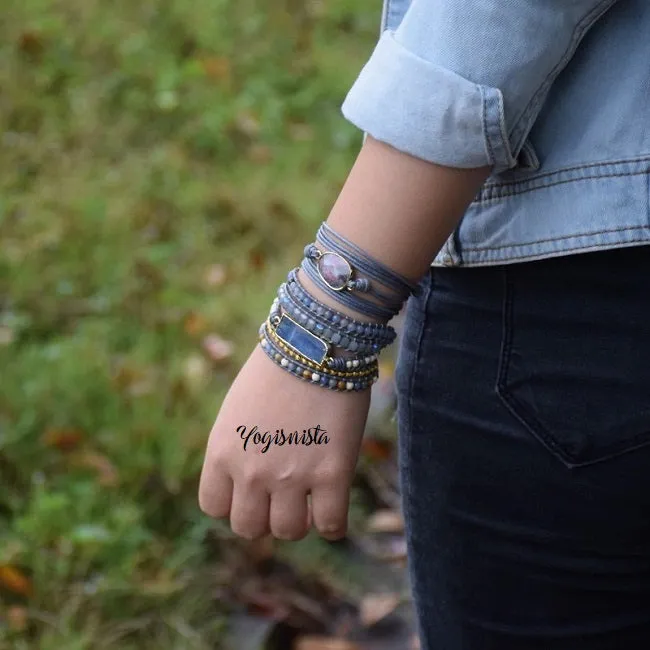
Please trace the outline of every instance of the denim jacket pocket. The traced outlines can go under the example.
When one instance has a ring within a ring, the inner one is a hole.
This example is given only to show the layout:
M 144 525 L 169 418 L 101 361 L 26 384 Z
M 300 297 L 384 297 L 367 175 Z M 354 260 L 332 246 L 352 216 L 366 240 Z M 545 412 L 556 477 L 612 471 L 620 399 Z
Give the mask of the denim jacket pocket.
M 567 274 L 564 279 L 568 286 L 554 285 L 540 284 L 535 271 L 527 275 L 519 271 L 511 274 L 506 270 L 503 339 L 496 391 L 503 403 L 527 429 L 568 467 L 584 466 L 622 454 L 650 443 L 650 345 L 639 343 L 650 340 L 650 326 L 647 322 L 647 307 L 635 298 L 628 305 L 608 299 L 598 297 L 598 292 L 607 290 L 593 284 L 584 296 L 589 280 L 575 281 Z
M 522 147 L 517 157 L 517 164 L 516 169 L 523 171 L 537 171 L 540 167 L 540 162 L 534 147 L 528 138 L 524 142 Z

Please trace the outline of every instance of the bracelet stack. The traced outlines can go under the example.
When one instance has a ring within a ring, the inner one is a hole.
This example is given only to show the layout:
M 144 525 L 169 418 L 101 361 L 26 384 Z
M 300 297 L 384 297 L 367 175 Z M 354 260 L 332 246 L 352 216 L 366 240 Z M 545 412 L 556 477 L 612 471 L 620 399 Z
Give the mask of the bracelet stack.
M 378 380 L 378 356 L 381 350 L 396 339 L 396 330 L 384 322 L 380 323 L 359 321 L 320 302 L 301 285 L 297 273 L 299 266 L 288 272 L 286 281 L 281 283 L 266 320 L 260 326 L 258 336 L 262 348 L 276 364 L 300 379 L 336 391 L 359 391 L 370 387 Z M 420 287 L 377 261 L 323 222 L 317 232 L 317 242 L 305 246 L 301 269 L 320 288 L 342 304 L 358 312 L 387 321 L 399 312 L 403 303 L 410 294 L 418 295 Z M 333 356 L 337 348 L 355 356 Z M 353 294 L 364 294 L 375 299 L 369 300 Z M 393 291 L 389 294 L 376 285 Z

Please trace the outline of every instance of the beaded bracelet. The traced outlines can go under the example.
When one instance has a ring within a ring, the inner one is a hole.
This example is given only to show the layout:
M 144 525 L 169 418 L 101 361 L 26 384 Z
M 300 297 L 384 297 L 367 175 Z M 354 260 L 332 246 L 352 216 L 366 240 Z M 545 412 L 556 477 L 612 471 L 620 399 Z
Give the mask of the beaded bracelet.
M 348 369 L 329 369 L 315 363 L 310 359 L 301 354 L 294 348 L 279 337 L 277 335 L 273 329 L 273 322 L 268 318 L 260 327 L 259 333 L 285 353 L 289 358 L 302 364 L 308 368 L 318 372 L 326 373 L 334 377 L 346 378 L 350 379 L 370 375 L 377 371 L 378 365 L 376 358 L 365 367 L 356 369 L 351 367 Z
M 316 316 L 312 314 L 313 318 L 309 314 L 304 312 L 299 308 L 287 296 L 286 290 L 283 287 L 280 291 L 280 300 L 279 304 L 285 312 L 289 314 L 297 322 L 320 338 L 324 339 L 333 345 L 347 351 L 361 355 L 369 353 L 379 353 L 379 346 L 368 341 L 364 341 L 360 339 L 352 339 L 350 335 L 346 335 L 337 330 L 325 321 L 325 324 Z M 377 349 L 372 348 L 374 344 Z
M 332 369 L 339 369 L 363 367 L 368 366 L 377 358 L 375 353 L 367 356 L 349 357 L 339 357 L 325 356 L 322 363 Z M 283 313 L 287 314 L 294 322 L 308 330 L 314 330 L 308 323 L 301 325 L 295 312 L 286 309 L 283 303 L 278 304 L 274 301 L 269 314 L 269 320 L 273 323 L 280 323 Z M 311 332 L 316 336 L 327 341 L 331 342 L 331 340 L 324 336 L 324 333 L 317 333 Z M 281 304 L 283 312 L 279 309 Z M 327 351 L 329 354 L 329 347 Z
M 326 381 L 331 383 L 338 382 L 350 382 L 358 387 L 364 383 L 371 382 L 373 377 L 378 375 L 378 365 L 364 372 L 328 372 L 301 360 L 297 355 L 290 356 L 291 350 L 282 346 L 278 341 L 274 340 L 267 324 L 260 337 L 260 343 L 265 350 L 272 353 L 275 361 L 288 371 L 295 371 L 311 381 L 325 385 Z
M 308 330 L 297 322 L 286 312 L 281 313 L 279 308 L 272 308 L 268 318 L 274 329 L 274 333 L 278 335 L 282 341 L 304 357 L 310 360 L 320 368 L 327 367 L 341 370 L 352 367 L 370 366 L 378 356 L 374 353 L 367 356 L 351 357 L 333 357 L 328 343 Z
M 335 390 L 359 390 L 370 387 L 378 380 L 377 353 L 396 338 L 396 331 L 386 323 L 371 323 L 359 321 L 319 302 L 298 281 L 297 267 L 289 272 L 286 282 L 281 284 L 266 321 L 259 327 L 259 341 L 266 354 L 278 365 L 303 380 Z M 400 299 L 399 293 L 420 293 L 420 285 L 414 283 L 373 259 L 352 242 L 334 232 L 327 224 L 323 222 L 317 236 L 325 250 L 321 250 L 313 243 L 305 247 L 301 268 L 323 291 L 358 313 L 370 315 L 387 322 L 400 311 L 407 296 Z M 355 358 L 331 356 L 330 345 L 363 355 Z M 395 291 L 397 295 L 390 295 L 376 289 L 371 279 Z M 353 292 L 366 293 L 378 299 L 380 303 L 355 296 Z M 360 272 L 369 277 L 357 277 Z
M 312 312 L 305 311 L 298 305 L 293 297 L 288 294 L 286 286 L 281 285 L 278 291 L 279 303 L 285 311 L 301 325 L 312 332 L 317 336 L 326 340 L 334 345 L 350 352 L 361 354 L 368 353 L 377 353 L 392 341 L 374 341 L 363 338 L 355 338 L 355 335 L 344 326 L 340 326 Z M 278 306 L 272 306 L 272 310 L 276 310 Z M 355 324 L 351 323 L 352 328 L 356 329 Z
M 316 372 L 296 359 L 288 359 L 270 339 L 265 337 L 266 331 L 266 326 L 264 332 L 260 337 L 260 343 L 267 356 L 280 367 L 303 380 L 332 390 L 343 391 L 362 390 L 371 387 L 378 379 L 378 370 L 369 377 L 357 377 L 353 380 L 342 378 L 344 377 L 321 372 Z
M 283 366 L 281 362 L 286 360 L 280 354 L 269 349 L 266 340 L 262 339 L 261 344 L 267 356 L 279 366 L 304 381 L 333 390 L 350 392 L 363 390 L 372 386 L 378 379 L 377 375 L 373 376 L 372 379 L 355 382 L 329 377 L 323 374 L 314 373 L 310 371 L 301 369 L 293 365 Z
M 297 275 L 298 266 L 288 272 L 286 287 L 288 293 L 307 308 L 311 310 L 313 318 L 322 317 L 327 321 L 329 327 L 340 329 L 342 335 L 351 336 L 361 336 L 379 344 L 381 348 L 395 341 L 396 331 L 391 325 L 371 322 L 365 322 L 359 321 L 328 306 L 321 303 L 306 290 L 300 282 Z

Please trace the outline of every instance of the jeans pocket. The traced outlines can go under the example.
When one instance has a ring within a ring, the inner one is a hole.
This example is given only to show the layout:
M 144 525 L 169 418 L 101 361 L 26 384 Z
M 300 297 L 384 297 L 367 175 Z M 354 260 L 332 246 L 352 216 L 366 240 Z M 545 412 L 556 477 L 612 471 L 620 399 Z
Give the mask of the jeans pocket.
M 643 297 L 628 296 L 620 299 L 607 292 L 603 296 L 597 282 L 580 284 L 567 278 L 565 286 L 559 282 L 549 285 L 529 280 L 525 275 L 506 271 L 503 336 L 496 390 L 501 400 L 526 428 L 568 467 L 585 466 L 650 444 L 650 311 Z
M 429 269 L 418 284 L 422 290 L 419 296 L 410 296 L 406 305 L 402 328 L 398 338 L 398 349 L 394 377 L 394 382 L 398 395 L 410 397 L 414 370 L 418 362 L 420 342 L 426 317 L 427 305 L 432 284 L 433 268 Z

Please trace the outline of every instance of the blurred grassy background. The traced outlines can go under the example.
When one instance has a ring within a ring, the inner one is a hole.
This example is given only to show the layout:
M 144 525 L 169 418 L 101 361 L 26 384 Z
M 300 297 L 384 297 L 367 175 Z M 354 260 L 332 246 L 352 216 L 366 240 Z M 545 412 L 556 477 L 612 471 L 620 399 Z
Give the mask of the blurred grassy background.
M 0 33 L 0 648 L 78 650 L 109 648 L 218 648 L 227 614 L 217 601 L 207 568 L 216 562 L 204 540 L 212 523 L 197 510 L 196 486 L 205 440 L 227 387 L 254 345 L 256 332 L 280 283 L 328 212 L 361 143 L 361 133 L 341 117 L 340 104 L 377 39 L 381 4 L 367 0 L 192 0 L 3 0 Z M 311 566 L 321 565 L 329 547 L 311 536 L 292 547 L 293 560 Z

